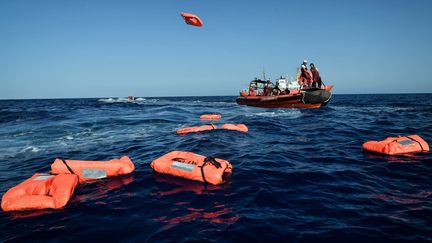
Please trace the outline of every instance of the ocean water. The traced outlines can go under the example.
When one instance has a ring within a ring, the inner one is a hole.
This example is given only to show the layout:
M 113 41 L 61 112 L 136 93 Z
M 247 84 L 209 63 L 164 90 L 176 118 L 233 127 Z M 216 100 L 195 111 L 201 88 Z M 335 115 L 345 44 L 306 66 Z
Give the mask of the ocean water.
M 327 107 L 319 109 L 269 109 L 240 106 L 235 103 L 235 97 L 207 97 L 141 98 L 133 102 L 122 98 L 35 100 L 0 100 L 0 195 L 37 172 L 49 172 L 50 165 L 56 157 L 85 160 L 103 160 L 128 155 L 137 167 L 133 174 L 100 180 L 79 185 L 65 209 L 10 213 L 0 212 L 0 242 L 17 241 L 121 241 L 156 242 L 211 241 L 215 242 L 238 241 L 326 241 L 330 242 L 401 241 L 432 241 L 432 155 L 386 156 L 363 152 L 360 145 L 367 140 L 381 140 L 388 136 L 418 134 L 432 144 L 432 94 L 405 94 L 400 95 L 335 95 Z M 206 186 L 200 183 L 154 173 L 149 165 L 151 161 L 173 150 L 185 150 L 226 159 L 233 164 L 233 175 L 222 186 Z M 249 127 L 249 133 L 220 130 L 179 136 L 175 134 L 177 128 L 210 123 L 198 120 L 199 115 L 214 112 L 222 114 L 223 118 L 213 124 L 244 123 Z

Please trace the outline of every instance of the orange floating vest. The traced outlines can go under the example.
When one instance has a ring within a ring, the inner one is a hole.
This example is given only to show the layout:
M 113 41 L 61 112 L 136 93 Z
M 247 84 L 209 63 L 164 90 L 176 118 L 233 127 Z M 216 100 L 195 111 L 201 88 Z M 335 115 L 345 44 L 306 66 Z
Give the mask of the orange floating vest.
M 171 175 L 188 179 L 216 185 L 222 184 L 224 181 L 223 179 L 224 175 L 232 174 L 232 165 L 228 161 L 211 157 L 207 157 L 190 152 L 178 151 L 173 151 L 151 162 L 150 166 L 157 172 Z
M 30 178 L 10 189 L 3 195 L 1 203 L 1 208 L 5 211 L 30 210 L 43 209 L 58 209 L 64 207 L 68 202 L 73 194 L 74 190 L 78 183 L 78 176 L 76 175 L 65 174 L 59 175 L 52 175 L 37 173 Z
M 225 124 L 223 125 L 222 125 L 221 129 L 231 130 L 243 132 L 248 132 L 248 127 L 246 125 L 242 124 Z
M 176 132 L 179 135 L 184 135 L 188 133 L 197 132 L 212 130 L 217 129 L 217 126 L 213 125 L 201 125 L 203 126 L 187 127 L 178 129 Z
M 429 151 L 429 146 L 426 141 L 423 140 L 420 136 L 416 135 L 411 135 L 409 136 L 388 137 L 384 140 L 380 141 L 370 141 L 366 142 L 362 145 L 363 149 L 369 151 L 383 154 L 392 155 L 408 153 L 427 152 Z
M 182 11 L 181 15 L 184 19 L 187 24 L 199 27 L 203 26 L 203 23 L 199 17 L 195 15 L 188 13 L 183 13 Z
M 205 120 L 218 120 L 222 117 L 221 116 L 220 114 L 204 114 L 200 116 L 200 119 Z
M 103 178 L 120 175 L 127 174 L 133 172 L 135 168 L 133 162 L 126 156 L 124 156 L 119 159 L 114 159 L 107 161 L 91 161 L 69 160 L 56 159 L 51 166 L 51 172 L 54 174 L 75 174 L 79 176 L 80 181 L 84 181 Z

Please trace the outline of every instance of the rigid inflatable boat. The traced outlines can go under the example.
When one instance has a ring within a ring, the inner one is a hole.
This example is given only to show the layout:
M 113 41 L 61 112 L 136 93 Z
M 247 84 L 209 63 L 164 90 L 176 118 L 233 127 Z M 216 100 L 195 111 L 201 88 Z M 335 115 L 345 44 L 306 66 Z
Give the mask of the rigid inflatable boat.
M 330 101 L 332 96 L 331 91 L 334 86 L 325 86 L 322 88 L 301 88 L 296 81 L 288 81 L 282 78 L 277 81 L 275 86 L 269 81 L 271 80 L 264 81 L 256 79 L 250 82 L 248 91 L 244 91 L 240 92 L 240 96 L 236 99 L 237 104 L 251 106 L 269 108 L 319 108 L 326 105 Z

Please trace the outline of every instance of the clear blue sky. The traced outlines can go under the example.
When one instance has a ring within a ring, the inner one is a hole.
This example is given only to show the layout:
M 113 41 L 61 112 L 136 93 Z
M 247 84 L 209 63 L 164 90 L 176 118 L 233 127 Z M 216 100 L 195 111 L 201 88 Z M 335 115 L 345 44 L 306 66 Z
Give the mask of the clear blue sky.
M 274 79 L 281 75 L 294 76 L 296 67 L 306 58 L 317 65 L 325 83 L 335 85 L 334 93 L 387 93 L 432 92 L 431 66 L 432 44 L 432 1 L 409 0 L 381 1 L 357 0 L 330 1 L 246 0 L 130 0 L 126 1 L 94 0 L 48 0 L 0 0 L 0 99 L 19 98 L 90 97 L 155 96 L 236 95 L 252 78 L 260 76 L 263 66 L 270 78 Z M 202 28 L 187 26 L 179 15 L 182 11 L 198 14 L 205 24 Z

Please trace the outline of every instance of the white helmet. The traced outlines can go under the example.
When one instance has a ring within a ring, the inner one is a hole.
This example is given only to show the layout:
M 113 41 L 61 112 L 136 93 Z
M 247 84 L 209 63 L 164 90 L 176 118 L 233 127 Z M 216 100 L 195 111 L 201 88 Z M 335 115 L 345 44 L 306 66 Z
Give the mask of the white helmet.
M 303 62 L 303 63 L 307 63 L 307 62 L 306 58 Z

